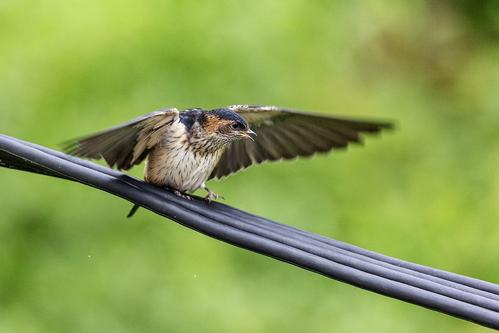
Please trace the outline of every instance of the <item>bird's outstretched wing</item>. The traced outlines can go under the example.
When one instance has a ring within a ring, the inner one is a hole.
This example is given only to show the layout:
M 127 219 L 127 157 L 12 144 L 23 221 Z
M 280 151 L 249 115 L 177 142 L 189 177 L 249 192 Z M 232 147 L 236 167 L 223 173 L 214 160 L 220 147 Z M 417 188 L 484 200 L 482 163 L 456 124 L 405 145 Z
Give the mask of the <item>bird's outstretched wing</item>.
M 236 172 L 253 164 L 258 164 L 264 161 L 274 161 L 284 159 L 291 159 L 302 156 L 308 156 L 346 147 L 350 143 L 361 142 L 360 133 L 374 133 L 386 129 L 392 128 L 392 124 L 388 122 L 364 121 L 344 119 L 315 114 L 292 111 L 270 106 L 235 105 L 228 107 L 246 119 L 249 126 L 257 135 L 254 142 L 247 140 L 233 142 L 226 150 L 209 178 L 221 178 Z
M 94 159 L 104 158 L 104 159 L 110 167 L 115 167 L 120 170 L 128 170 L 133 166 L 140 163 L 147 155 L 152 147 L 157 144 L 164 135 L 170 124 L 179 118 L 179 110 L 172 108 L 153 112 L 135 119 L 123 124 L 86 137 L 75 139 L 65 143 L 63 148 L 68 153 L 76 156 Z

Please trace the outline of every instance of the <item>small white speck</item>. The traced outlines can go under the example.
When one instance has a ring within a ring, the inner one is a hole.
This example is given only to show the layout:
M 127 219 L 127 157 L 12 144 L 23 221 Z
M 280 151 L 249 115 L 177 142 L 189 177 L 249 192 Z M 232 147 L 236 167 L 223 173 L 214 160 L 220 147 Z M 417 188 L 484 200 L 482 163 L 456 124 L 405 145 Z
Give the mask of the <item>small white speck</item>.
M 196 274 L 194 274 L 193 277 L 196 278 L 199 276 Z
M 93 257 L 90 255 L 88 255 L 87 258 L 90 259 Z

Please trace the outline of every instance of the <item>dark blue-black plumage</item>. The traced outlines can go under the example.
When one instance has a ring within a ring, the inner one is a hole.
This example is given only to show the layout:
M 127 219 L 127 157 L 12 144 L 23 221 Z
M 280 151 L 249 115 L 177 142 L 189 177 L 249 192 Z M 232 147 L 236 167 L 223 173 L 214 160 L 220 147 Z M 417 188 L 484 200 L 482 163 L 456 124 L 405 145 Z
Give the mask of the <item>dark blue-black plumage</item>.
M 180 113 L 179 117 L 181 122 L 186 126 L 187 131 L 191 131 L 194 124 L 197 122 L 202 126 L 207 122 L 210 115 L 215 116 L 217 119 L 233 121 L 240 124 L 244 130 L 249 127 L 245 119 L 235 112 L 227 108 L 219 108 L 213 109 L 208 111 L 201 108 L 192 108 Z

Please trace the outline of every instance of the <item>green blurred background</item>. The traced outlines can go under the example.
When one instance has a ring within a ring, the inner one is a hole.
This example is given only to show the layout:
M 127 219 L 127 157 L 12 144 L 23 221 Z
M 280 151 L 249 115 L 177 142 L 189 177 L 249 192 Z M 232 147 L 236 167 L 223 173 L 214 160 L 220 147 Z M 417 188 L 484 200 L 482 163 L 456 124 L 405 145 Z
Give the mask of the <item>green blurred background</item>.
M 208 1 L 0 1 L 0 6 L 0 132 L 54 148 L 66 139 L 96 131 L 162 107 L 214 107 L 240 103 L 269 104 L 349 116 L 396 119 L 398 130 L 367 141 L 367 147 L 352 147 L 347 151 L 297 162 L 264 165 L 210 186 L 226 197 L 226 203 L 275 220 L 407 260 L 499 283 L 499 1 L 486 1 Z M 485 328 L 345 285 L 307 271 L 218 242 L 141 209 L 131 221 L 124 218 L 131 204 L 123 200 L 72 182 L 0 169 L 0 332 L 357 332 L 365 330 L 371 332 L 485 332 Z M 141 167 L 131 173 L 141 177 Z

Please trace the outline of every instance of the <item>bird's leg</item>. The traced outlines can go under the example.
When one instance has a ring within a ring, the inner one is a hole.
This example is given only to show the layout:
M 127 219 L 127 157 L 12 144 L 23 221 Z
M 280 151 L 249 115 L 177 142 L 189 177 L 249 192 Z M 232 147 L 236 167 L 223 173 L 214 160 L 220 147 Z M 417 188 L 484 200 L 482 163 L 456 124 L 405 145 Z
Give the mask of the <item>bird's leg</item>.
M 208 193 L 206 197 L 204 198 L 207 199 L 209 203 L 210 202 L 214 200 L 220 199 L 224 199 L 224 197 L 220 195 L 219 195 L 212 191 L 207 187 L 205 183 L 202 183 L 201 186 L 201 188 L 207 191 Z

